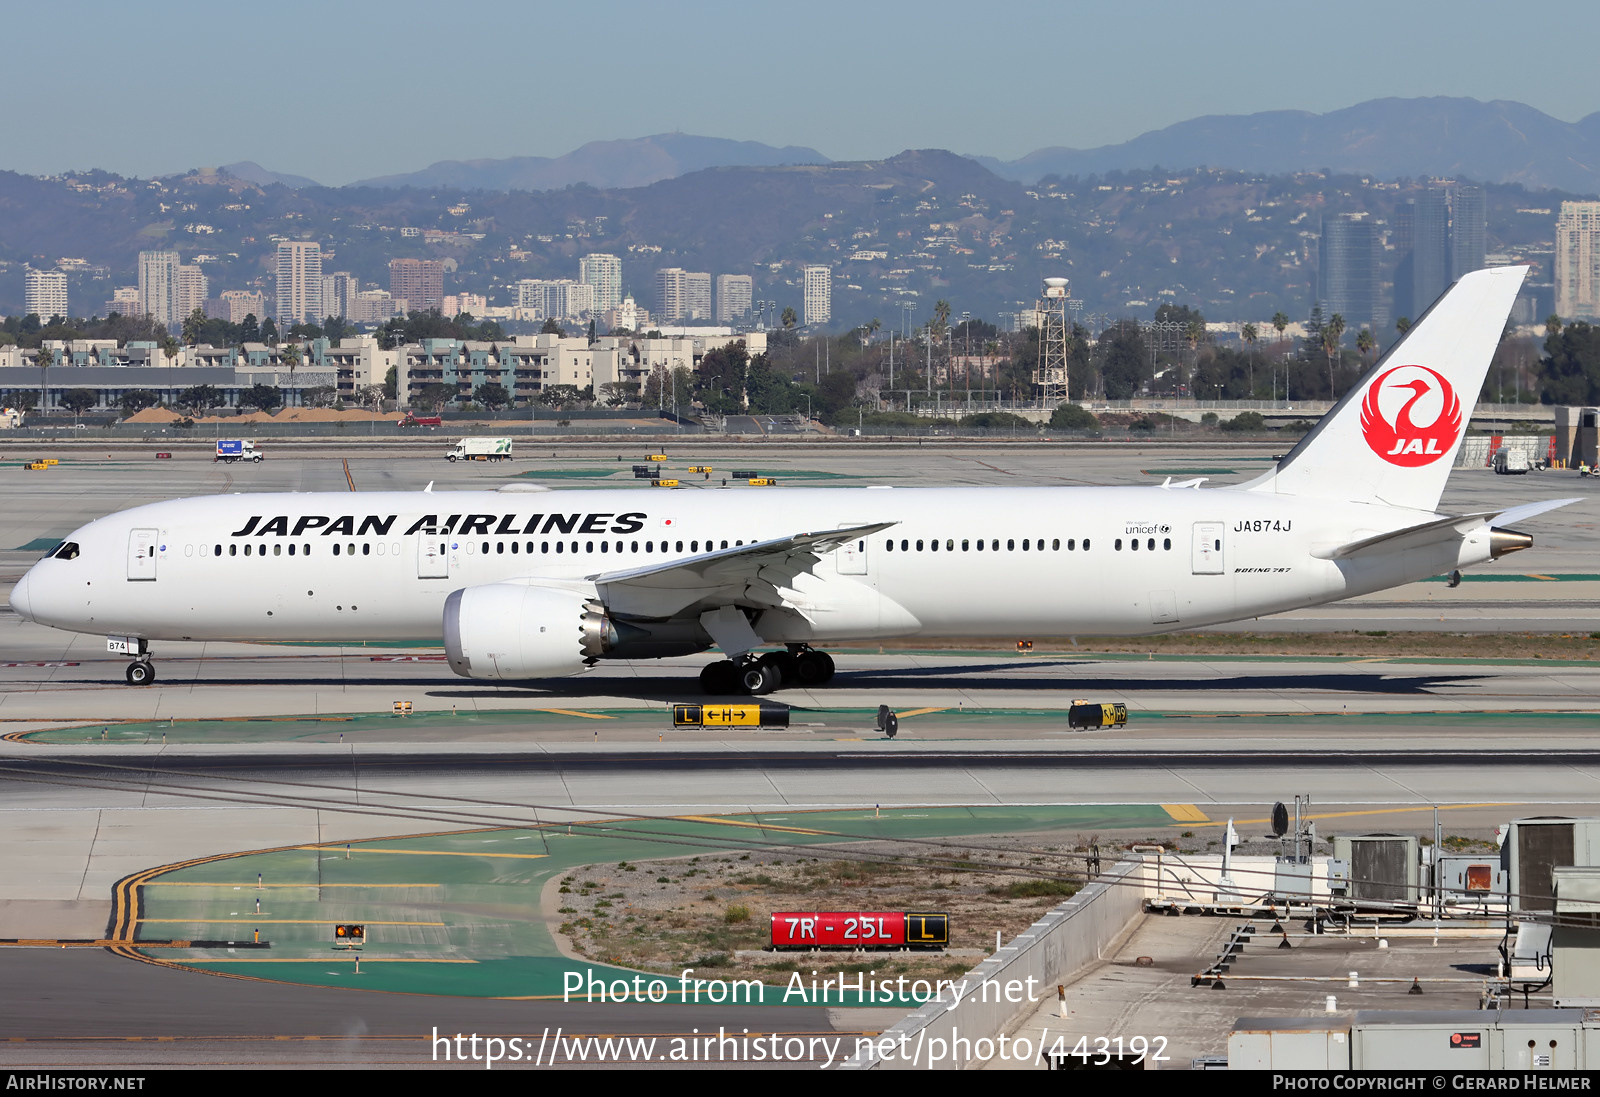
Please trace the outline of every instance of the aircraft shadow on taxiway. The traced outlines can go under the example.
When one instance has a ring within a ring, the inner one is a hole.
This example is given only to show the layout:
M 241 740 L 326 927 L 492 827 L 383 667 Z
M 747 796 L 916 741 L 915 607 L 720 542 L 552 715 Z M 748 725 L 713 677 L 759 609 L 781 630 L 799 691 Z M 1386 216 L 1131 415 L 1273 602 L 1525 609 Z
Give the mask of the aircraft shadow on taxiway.
M 781 704 L 788 696 L 821 699 L 840 691 L 946 689 L 970 693 L 1065 692 L 1087 697 L 1107 693 L 1130 694 L 1192 692 L 1201 694 L 1263 692 L 1405 695 L 1430 695 L 1447 688 L 1466 686 L 1493 677 L 1485 674 L 1416 674 L 1384 675 L 1334 671 L 1273 675 L 1249 674 L 1208 678 L 1081 676 L 1066 672 L 1056 680 L 988 673 L 1014 669 L 1014 664 L 838 672 L 830 685 L 814 689 L 779 690 L 763 699 Z M 530 697 L 563 698 L 577 702 L 596 697 L 623 697 L 642 700 L 699 699 L 706 697 L 694 677 L 642 677 L 562 680 L 526 685 L 512 683 L 493 689 L 463 683 L 459 688 L 438 688 L 440 682 L 426 683 L 428 696 L 440 699 L 477 699 L 512 696 L 516 690 L 527 690 Z M 1074 661 L 1029 663 L 1029 668 L 1082 666 Z

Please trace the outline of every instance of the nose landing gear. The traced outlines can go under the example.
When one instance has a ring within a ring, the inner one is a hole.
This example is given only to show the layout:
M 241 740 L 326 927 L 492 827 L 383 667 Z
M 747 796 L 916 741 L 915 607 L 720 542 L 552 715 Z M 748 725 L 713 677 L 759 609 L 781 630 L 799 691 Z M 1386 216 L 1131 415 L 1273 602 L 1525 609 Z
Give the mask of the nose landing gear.
M 155 673 L 152 662 L 147 659 L 139 659 L 129 664 L 125 673 L 126 680 L 129 685 L 140 686 L 147 685 L 154 681 Z

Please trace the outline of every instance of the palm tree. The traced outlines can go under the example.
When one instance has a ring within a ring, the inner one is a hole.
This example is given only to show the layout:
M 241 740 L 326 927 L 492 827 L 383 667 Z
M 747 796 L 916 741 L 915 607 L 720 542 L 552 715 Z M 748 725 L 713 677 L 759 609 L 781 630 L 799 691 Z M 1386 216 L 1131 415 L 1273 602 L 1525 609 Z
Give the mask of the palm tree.
M 1253 365 L 1256 347 L 1259 337 L 1258 330 L 1255 324 L 1247 323 L 1241 327 L 1241 338 L 1250 348 L 1249 385 L 1250 398 L 1255 399 L 1255 391 L 1253 385 Z
M 1281 347 L 1286 329 L 1290 323 L 1286 314 L 1280 310 L 1272 316 L 1271 324 L 1278 334 L 1279 355 L 1284 364 L 1285 399 L 1288 395 L 1287 376 L 1287 355 L 1283 353 Z M 1274 401 L 1276 398 L 1276 392 L 1274 383 Z
M 1545 329 L 1548 338 L 1554 338 L 1560 335 L 1562 330 L 1562 322 L 1557 314 L 1552 313 L 1545 321 Z
M 47 376 L 49 368 L 55 363 L 55 353 L 48 347 L 41 346 L 36 359 L 38 365 L 41 371 L 41 382 L 39 406 L 41 413 L 47 411 Z
M 1340 342 L 1345 325 L 1342 315 L 1335 312 L 1323 326 L 1322 344 L 1329 361 L 1330 399 L 1337 399 L 1334 377 L 1334 364 L 1339 351 Z
M 1402 316 L 1396 320 L 1395 325 L 1402 337 L 1407 333 L 1412 325 L 1410 318 Z
M 1363 327 L 1357 335 L 1357 347 L 1362 356 L 1364 363 L 1366 358 L 1376 347 L 1376 340 L 1370 329 Z
M 282 348 L 281 358 L 291 375 L 291 392 L 295 387 L 295 375 L 297 368 L 301 361 L 301 346 L 295 342 L 289 342 Z

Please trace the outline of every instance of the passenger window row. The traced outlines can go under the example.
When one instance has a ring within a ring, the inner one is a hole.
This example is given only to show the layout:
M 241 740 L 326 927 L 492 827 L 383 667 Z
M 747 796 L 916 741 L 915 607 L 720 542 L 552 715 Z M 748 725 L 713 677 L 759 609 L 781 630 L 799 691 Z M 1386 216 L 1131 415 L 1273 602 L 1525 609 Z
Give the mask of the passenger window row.
M 641 553 L 641 541 L 584 541 L 560 542 L 541 541 L 537 543 L 538 554 L 618 553 Z M 264 543 L 245 542 L 213 546 L 199 545 L 199 556 L 269 556 L 269 546 Z M 535 542 L 498 542 L 464 542 L 467 554 L 535 554 Z M 702 541 L 695 539 L 688 542 L 644 541 L 642 551 L 646 554 L 684 552 L 687 543 L 689 553 L 701 553 Z M 286 548 L 282 542 L 271 544 L 270 556 L 311 556 L 311 545 L 289 543 Z M 332 556 L 358 556 L 358 545 L 333 542 L 331 546 Z M 374 555 L 373 543 L 361 543 L 359 547 L 359 556 Z M 705 540 L 704 551 L 716 551 L 719 546 L 717 541 Z M 388 547 L 385 542 L 377 542 L 375 555 L 384 556 Z M 70 559 L 78 555 L 75 543 L 69 556 L 58 548 L 56 555 Z M 393 555 L 400 555 L 401 547 L 397 541 L 392 547 Z M 195 546 L 185 546 L 185 555 L 195 555 Z M 720 549 L 730 548 L 730 541 L 720 540 Z M 731 543 L 741 548 L 746 542 L 742 538 Z
M 941 551 L 941 544 L 938 539 L 922 540 L 901 539 L 898 543 L 898 551 Z M 1044 538 L 1025 538 L 1020 541 L 1020 551 L 1061 551 L 1063 544 L 1060 538 L 1052 539 L 1047 550 Z M 978 540 L 963 539 L 960 543 L 960 551 L 1002 551 L 1000 539 Z M 1075 537 L 1065 540 L 1066 551 L 1078 551 L 1080 547 Z M 943 541 L 943 551 L 956 551 L 956 542 L 952 537 Z M 1017 539 L 1006 539 L 1004 551 L 1018 551 Z M 893 538 L 885 541 L 885 550 L 891 552 L 896 551 L 896 543 Z M 1082 551 L 1089 551 L 1091 543 L 1086 537 L 1081 544 Z

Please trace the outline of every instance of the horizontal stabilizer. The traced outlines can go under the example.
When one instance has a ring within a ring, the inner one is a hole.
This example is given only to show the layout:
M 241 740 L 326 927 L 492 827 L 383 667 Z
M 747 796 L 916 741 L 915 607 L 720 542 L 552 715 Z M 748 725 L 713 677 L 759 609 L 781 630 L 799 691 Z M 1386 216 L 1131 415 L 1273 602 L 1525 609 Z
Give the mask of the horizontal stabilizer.
M 1581 501 L 1581 498 L 1565 498 L 1529 503 L 1499 512 L 1494 515 L 1497 525 L 1507 525 L 1526 520 L 1543 513 Z
M 1581 500 L 1575 498 L 1528 503 L 1511 509 L 1474 512 L 1463 515 L 1442 517 L 1431 521 L 1372 536 L 1331 548 L 1313 549 L 1312 555 L 1318 558 L 1332 560 L 1346 559 L 1380 548 L 1385 552 L 1403 551 L 1454 540 L 1482 525 L 1517 522 Z

